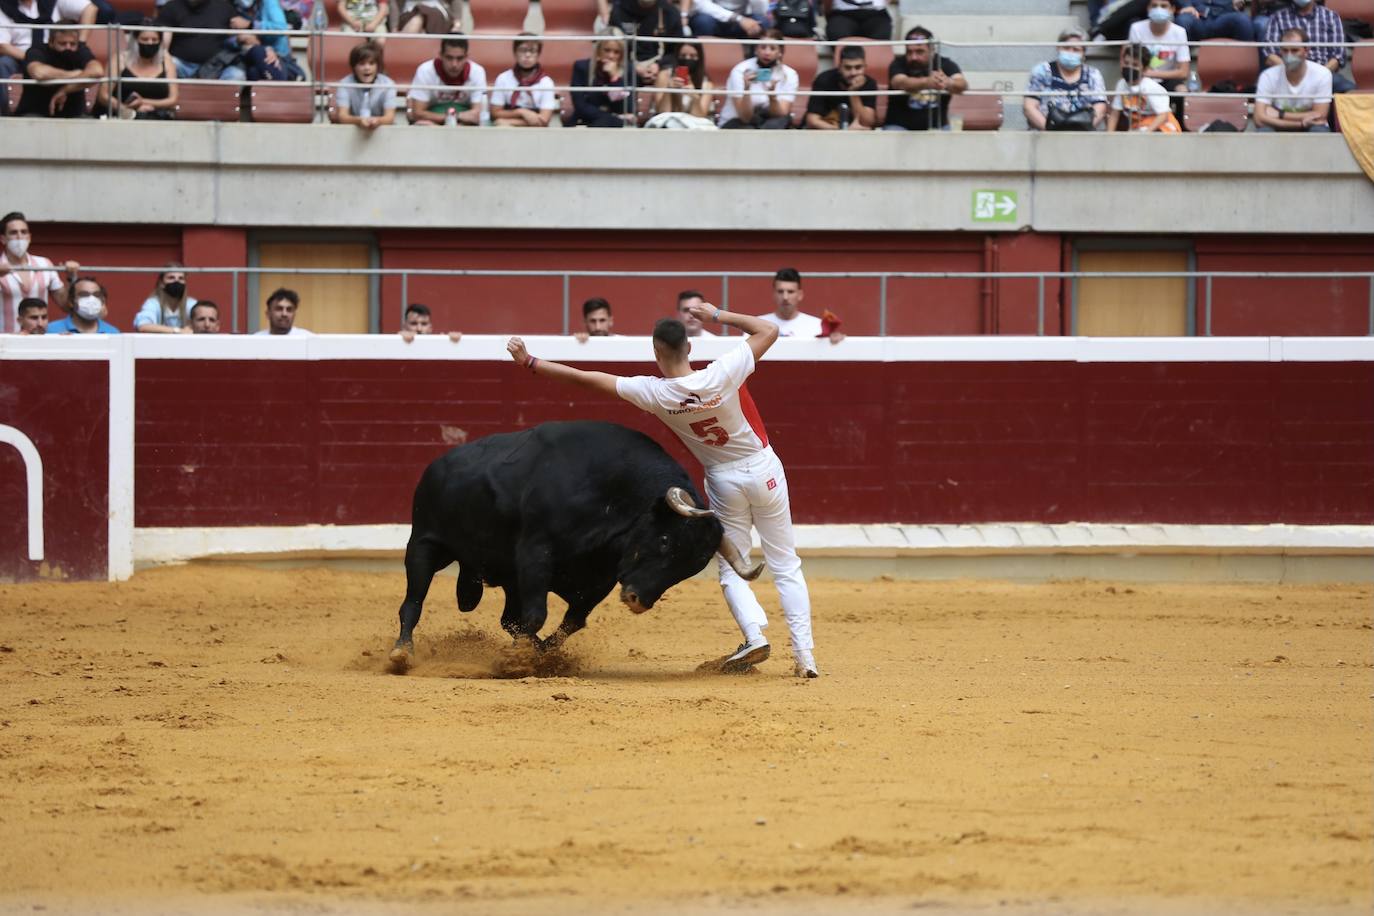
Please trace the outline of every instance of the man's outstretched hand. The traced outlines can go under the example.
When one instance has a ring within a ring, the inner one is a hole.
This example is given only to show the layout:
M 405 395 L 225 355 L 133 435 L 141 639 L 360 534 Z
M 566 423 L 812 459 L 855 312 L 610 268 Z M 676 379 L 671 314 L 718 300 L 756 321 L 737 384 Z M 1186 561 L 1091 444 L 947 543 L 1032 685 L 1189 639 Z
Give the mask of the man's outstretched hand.
M 513 359 L 516 363 L 523 366 L 530 359 L 523 340 L 519 337 L 511 337 L 508 341 L 506 347 Z

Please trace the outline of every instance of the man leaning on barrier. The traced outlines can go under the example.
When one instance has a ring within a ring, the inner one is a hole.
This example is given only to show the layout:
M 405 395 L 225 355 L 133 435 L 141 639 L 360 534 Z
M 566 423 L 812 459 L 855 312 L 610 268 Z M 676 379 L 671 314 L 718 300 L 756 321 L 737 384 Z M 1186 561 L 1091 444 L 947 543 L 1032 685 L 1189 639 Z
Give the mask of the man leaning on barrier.
M 1309 60 L 1328 69 L 1332 75 L 1332 92 L 1346 93 L 1356 89 L 1354 82 L 1340 73 L 1348 61 L 1350 50 L 1343 46 L 1345 39 L 1344 24 L 1336 12 L 1311 0 L 1293 0 L 1292 6 L 1277 11 L 1268 21 L 1264 40 L 1268 45 L 1262 49 L 1267 67 L 1283 65 L 1282 54 L 1277 46 L 1286 32 L 1292 29 L 1300 29 L 1308 36 L 1306 54 Z
M 40 5 L 39 0 L 0 0 L 0 80 L 23 74 L 25 56 L 34 43 L 43 44 L 44 30 L 23 27 L 62 22 L 72 22 L 86 27 L 97 23 L 98 9 L 86 0 L 58 0 Z
M 907 97 L 891 97 L 883 129 L 915 131 L 949 129 L 948 111 L 952 95 L 962 94 L 969 86 L 958 64 L 942 54 L 935 44 L 933 33 L 920 25 L 906 32 L 905 56 L 894 58 L 889 69 L 889 84 L 891 89 L 905 92 Z
M 98 79 L 104 75 L 104 68 L 85 44 L 79 41 L 77 30 L 73 28 L 50 29 L 47 43 L 31 46 L 25 57 L 25 74 L 30 79 L 40 81 L 38 85 L 26 85 L 16 111 L 17 115 L 35 117 L 78 118 L 86 115 L 86 88 L 95 84 L 70 82 L 79 79 Z
M 1264 132 L 1302 132 L 1329 133 L 1328 117 L 1332 100 L 1332 75 L 1329 69 L 1307 58 L 1304 47 L 1308 37 L 1301 28 L 1291 28 L 1282 33 L 1279 50 L 1282 64 L 1265 69 L 1259 77 L 1255 100 L 1254 120 L 1258 130 Z

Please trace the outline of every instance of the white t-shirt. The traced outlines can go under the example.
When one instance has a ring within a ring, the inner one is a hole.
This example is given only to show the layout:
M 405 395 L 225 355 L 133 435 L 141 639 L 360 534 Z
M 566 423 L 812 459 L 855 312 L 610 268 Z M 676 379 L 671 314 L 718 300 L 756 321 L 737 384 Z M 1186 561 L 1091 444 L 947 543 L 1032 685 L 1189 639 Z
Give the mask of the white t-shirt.
M 554 110 L 558 108 L 554 90 L 555 83 L 547 74 L 530 87 L 521 87 L 512 68 L 499 74 L 493 83 L 490 104 L 493 109 L 504 109 L 509 100 L 513 99 L 513 107 L 539 111 Z
M 31 46 L 34 30 L 27 28 L 10 27 L 15 25 L 14 21 L 0 11 L 0 43 L 11 44 L 21 51 L 26 51 Z M 89 5 L 88 0 L 57 0 L 53 13 L 53 22 L 67 21 L 77 22 L 85 8 Z M 31 17 L 38 17 L 38 6 L 36 0 L 20 0 L 18 7 L 19 11 Z
M 718 124 L 723 125 L 738 117 L 735 102 L 736 98 L 744 95 L 746 90 L 744 75 L 746 70 L 759 71 L 763 69 L 756 58 L 748 58 L 732 67 L 726 83 L 726 98 L 718 119 Z M 771 67 L 773 87 L 778 93 L 777 98 L 784 102 L 793 102 L 799 86 L 799 78 L 796 71 L 779 60 Z M 771 97 L 766 93 L 767 86 L 753 81 L 748 88 L 753 105 L 757 108 L 768 108 Z
M 1153 56 L 1153 60 L 1147 64 L 1147 69 L 1156 69 L 1169 68 L 1176 62 L 1189 63 L 1191 59 L 1187 31 L 1176 23 L 1170 23 L 1162 37 L 1156 36 L 1151 30 L 1150 20 L 1141 20 L 1132 24 L 1129 30 L 1129 42 L 1144 44 Z
M 25 298 L 37 298 L 47 303 L 49 294 L 63 288 L 62 269 L 54 270 L 52 260 L 28 253 L 25 265 L 12 270 L 0 277 L 0 333 L 15 333 L 18 328 L 17 308 L 20 301 Z M 37 270 L 37 268 L 50 268 L 47 270 Z
M 270 328 L 262 329 L 256 332 L 254 336 L 314 336 L 312 332 L 302 328 L 293 326 L 290 331 L 283 335 L 273 335 Z
M 1317 103 L 1330 103 L 1332 99 L 1332 73 L 1328 68 L 1305 59 L 1305 70 L 1299 85 L 1293 86 L 1287 78 L 1285 67 L 1280 65 L 1267 68 L 1259 76 L 1255 102 L 1269 105 L 1281 111 L 1302 112 L 1310 111 Z
M 799 312 L 790 319 L 782 319 L 775 313 L 757 316 L 779 327 L 781 337 L 815 338 L 820 336 L 822 332 L 822 318 Z
M 443 82 L 437 74 L 435 60 L 424 61 L 417 69 L 412 79 L 413 85 L 407 96 L 425 107 L 440 103 L 455 102 L 467 105 L 469 109 L 480 108 L 485 99 L 486 79 L 484 67 L 474 61 L 468 61 L 469 69 L 467 80 L 460 86 L 451 86 Z
M 617 392 L 620 397 L 663 421 L 706 468 L 752 456 L 768 446 L 768 437 L 760 416 L 743 383 L 755 368 L 754 353 L 746 341 L 706 367 L 682 378 L 641 376 L 617 379 Z
M 1150 77 L 1142 77 L 1138 92 L 1134 93 L 1124 79 L 1118 79 L 1111 105 L 1117 111 L 1129 110 L 1137 112 L 1147 109 L 1153 115 L 1158 115 L 1170 110 L 1170 99 L 1167 92 L 1159 82 Z

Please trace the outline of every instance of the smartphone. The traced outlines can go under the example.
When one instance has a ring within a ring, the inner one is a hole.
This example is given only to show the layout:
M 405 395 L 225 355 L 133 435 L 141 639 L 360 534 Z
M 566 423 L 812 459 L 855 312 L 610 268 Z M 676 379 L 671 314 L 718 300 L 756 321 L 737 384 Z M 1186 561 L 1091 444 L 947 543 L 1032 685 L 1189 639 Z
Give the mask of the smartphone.
M 675 69 L 675 77 L 685 82 L 690 82 L 691 80 L 689 67 L 685 66 L 677 66 Z
M 754 81 L 758 83 L 766 83 L 771 80 L 772 72 L 771 68 L 764 67 L 758 70 L 755 75 Z

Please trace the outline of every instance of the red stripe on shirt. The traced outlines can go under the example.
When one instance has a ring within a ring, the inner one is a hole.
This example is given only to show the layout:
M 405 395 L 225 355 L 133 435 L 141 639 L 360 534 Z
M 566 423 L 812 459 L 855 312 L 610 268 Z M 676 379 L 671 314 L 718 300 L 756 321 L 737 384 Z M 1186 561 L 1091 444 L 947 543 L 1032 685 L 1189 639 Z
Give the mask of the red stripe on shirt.
M 761 443 L 761 448 L 767 447 L 770 442 L 760 414 L 752 398 L 747 389 L 747 385 L 742 385 L 739 390 L 740 405 L 745 419 Z

